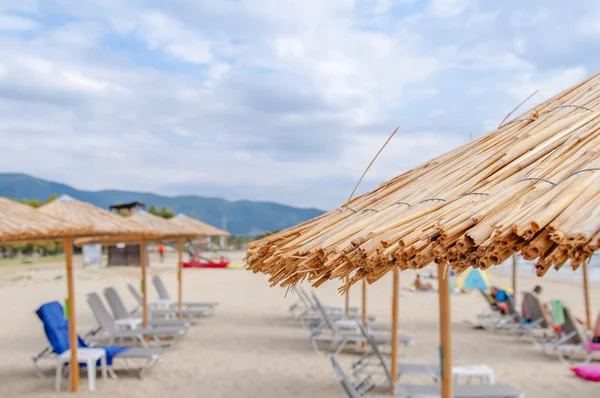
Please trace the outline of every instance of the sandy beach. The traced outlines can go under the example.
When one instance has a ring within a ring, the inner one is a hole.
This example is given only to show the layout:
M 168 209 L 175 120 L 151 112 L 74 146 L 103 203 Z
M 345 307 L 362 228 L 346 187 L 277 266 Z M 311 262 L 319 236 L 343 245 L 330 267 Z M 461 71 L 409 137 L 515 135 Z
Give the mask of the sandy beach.
M 327 358 L 314 354 L 307 335 L 289 315 L 288 306 L 296 299 L 279 288 L 269 288 L 266 277 L 241 270 L 186 270 L 184 276 L 184 297 L 188 300 L 216 300 L 221 304 L 214 315 L 203 320 L 178 342 L 142 380 L 122 371 L 123 365 L 115 362 L 119 380 L 98 380 L 96 392 L 87 393 L 87 379 L 83 376 L 79 395 L 103 397 L 304 397 L 345 397 Z M 33 312 L 43 303 L 54 300 L 62 302 L 66 294 L 63 263 L 58 262 L 36 265 L 0 265 L 0 301 L 4 303 L 0 334 L 0 397 L 40 397 L 67 396 L 65 381 L 62 393 L 54 393 L 54 379 L 40 379 L 34 372 L 31 357 L 47 346 L 41 323 Z M 455 364 L 487 364 L 495 370 L 497 382 L 513 384 L 531 398 L 598 396 L 599 385 L 573 377 L 567 366 L 542 354 L 530 343 L 518 340 L 515 336 L 472 329 L 477 315 L 486 305 L 478 293 L 452 296 L 453 353 Z M 405 358 L 412 361 L 436 362 L 438 358 L 438 299 L 436 294 L 402 291 L 400 302 L 401 330 L 415 339 Z M 80 334 L 94 328 L 95 322 L 85 300 L 85 295 L 114 285 L 130 308 L 135 305 L 126 287 L 127 282 L 139 283 L 139 268 L 107 268 L 95 266 L 82 267 L 78 256 L 75 261 L 78 328 Z M 531 290 L 535 284 L 542 284 L 545 299 L 560 298 L 580 317 L 585 316 L 581 282 L 573 280 L 540 279 L 530 276 L 520 276 L 518 290 Z M 391 279 L 387 278 L 368 289 L 368 309 L 383 322 L 390 322 Z M 172 294 L 176 292 L 176 255 L 168 254 L 163 264 L 152 254 L 150 274 L 161 274 Z M 333 283 L 318 289 L 319 296 L 328 303 L 344 303 Z M 600 296 L 600 283 L 594 282 L 591 286 L 592 310 L 595 318 Z M 509 276 L 497 270 L 492 277 L 492 284 L 509 285 Z M 402 272 L 401 286 L 408 286 L 414 278 L 414 272 Z M 359 288 L 351 293 L 351 304 L 360 305 Z M 357 355 L 344 352 L 340 360 L 347 365 Z M 230 254 L 234 261 L 241 261 L 244 253 Z M 155 290 L 151 287 L 151 297 L 155 297 Z

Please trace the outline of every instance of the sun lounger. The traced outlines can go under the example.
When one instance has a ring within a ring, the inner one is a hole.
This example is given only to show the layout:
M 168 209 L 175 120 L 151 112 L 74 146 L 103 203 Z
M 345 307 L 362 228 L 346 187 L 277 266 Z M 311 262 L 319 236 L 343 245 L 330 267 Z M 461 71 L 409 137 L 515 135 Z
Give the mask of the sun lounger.
M 296 311 L 295 316 L 298 320 L 302 328 L 307 329 L 313 329 L 319 326 L 323 321 L 321 313 L 317 307 L 316 302 L 318 299 L 314 293 L 312 293 L 313 298 L 310 297 L 303 288 L 299 286 L 296 288 L 296 292 L 301 301 L 300 308 Z M 329 315 L 332 320 L 337 321 L 352 320 L 358 316 L 359 307 L 349 307 L 349 314 L 345 314 L 343 305 L 326 305 L 321 303 L 322 306 Z M 372 322 L 376 319 L 374 316 L 368 316 L 368 320 Z
M 123 342 L 130 341 L 134 344 L 138 343 L 145 347 L 147 346 L 146 337 L 150 338 L 157 344 L 161 346 L 170 346 L 176 341 L 178 337 L 185 335 L 188 329 L 183 327 L 140 328 L 140 327 L 130 330 L 119 330 L 115 321 L 108 312 L 98 295 L 94 293 L 90 293 L 86 297 L 88 303 L 96 320 L 102 329 L 93 337 L 93 340 L 108 340 L 111 344 L 116 341 Z M 166 337 L 170 341 L 165 341 Z
M 149 312 L 153 319 L 157 317 L 168 318 L 178 317 L 193 318 L 205 317 L 208 313 L 208 311 L 204 309 L 183 309 L 179 310 L 175 308 L 163 309 L 158 309 L 150 307 Z M 132 284 L 128 284 L 128 288 L 130 292 L 136 300 L 139 306 L 135 311 L 137 312 L 143 304 L 143 297 L 136 289 Z
M 585 332 L 572 315 L 568 308 L 564 307 L 564 315 L 565 320 L 560 333 L 560 337 L 553 341 L 541 345 L 542 350 L 547 354 L 557 355 L 562 362 L 570 366 L 590 363 L 596 355 L 600 356 L 600 345 L 592 343 L 588 340 Z M 578 360 L 579 357 L 584 357 L 580 360 Z
M 135 309 L 133 312 L 127 311 L 119 295 L 115 289 L 111 287 L 104 289 L 105 297 L 112 311 L 114 318 L 119 321 L 123 321 L 130 320 L 132 323 L 141 322 L 141 318 Z M 167 319 L 148 319 L 148 327 L 188 327 L 192 325 L 192 321 L 188 320 L 172 318 Z
M 178 306 L 177 301 L 171 299 L 161 278 L 159 275 L 155 275 L 152 279 L 152 281 L 159 296 L 159 300 L 153 302 L 153 306 L 164 306 L 173 308 Z M 182 308 L 190 309 L 201 308 L 208 311 L 213 311 L 220 304 L 217 302 L 182 302 Z
M 39 362 L 43 360 L 52 361 L 55 365 L 57 356 L 69 350 L 69 333 L 68 322 L 64 317 L 63 308 L 57 301 L 44 304 L 35 312 L 43 323 L 45 333 L 51 348 L 43 353 L 32 358 L 37 373 L 42 377 L 51 377 L 55 374 L 49 375 L 45 374 L 39 366 Z M 158 360 L 166 351 L 164 348 L 135 348 L 115 346 L 97 346 L 93 348 L 101 348 L 105 350 L 107 355 L 107 363 L 111 377 L 116 378 L 113 368 L 113 359 L 123 360 L 128 369 L 132 369 L 129 365 L 130 360 L 141 360 L 143 365 L 137 368 L 138 377 L 142 376 L 143 372 L 154 366 Z M 93 347 L 87 342 L 78 336 L 79 347 L 86 348 Z
M 361 323 L 358 326 L 361 333 L 364 337 L 370 349 L 357 360 L 352 363 L 352 371 L 355 377 L 364 380 L 370 379 L 378 375 L 383 376 L 383 380 L 389 388 L 393 388 L 393 384 L 389 359 L 385 358 L 378 345 L 374 339 L 372 334 L 367 331 Z M 440 369 L 439 365 L 420 363 L 398 362 L 398 380 L 405 375 L 417 375 L 431 377 L 434 381 L 438 380 L 440 373 Z
M 357 351 L 360 350 L 362 343 L 367 341 L 358 329 L 359 321 L 354 320 L 352 329 L 343 328 L 336 322 L 331 319 L 329 314 L 325 311 L 318 300 L 315 295 L 317 306 L 322 315 L 323 323 L 313 330 L 310 337 L 313 348 L 317 353 L 321 353 L 319 347 L 319 343 L 325 343 L 330 344 L 330 348 L 331 352 L 338 354 L 345 348 L 348 343 L 355 343 Z M 378 333 L 373 335 L 373 339 L 376 344 L 384 344 L 389 345 L 391 342 L 391 335 L 388 333 Z M 405 350 L 412 342 L 412 338 L 400 335 L 398 340 Z M 368 325 L 369 330 L 372 325 Z
M 503 384 L 483 384 L 481 385 L 454 385 L 453 394 L 454 398 L 516 398 L 524 396 L 521 392 L 511 386 Z M 381 398 L 390 397 L 390 394 L 382 395 L 375 395 L 367 394 L 367 392 L 373 389 L 374 385 L 360 381 L 354 384 L 347 378 L 339 364 L 332 355 L 330 358 L 334 371 L 344 390 L 349 398 L 372 397 Z M 399 384 L 396 389 L 394 396 L 406 398 L 428 398 L 441 397 L 441 386 L 438 384 Z

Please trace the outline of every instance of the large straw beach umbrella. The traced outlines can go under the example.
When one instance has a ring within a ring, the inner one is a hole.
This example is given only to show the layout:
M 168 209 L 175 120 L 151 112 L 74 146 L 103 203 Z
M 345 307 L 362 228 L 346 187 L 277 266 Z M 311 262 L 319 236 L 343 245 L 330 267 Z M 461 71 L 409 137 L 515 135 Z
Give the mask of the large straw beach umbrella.
M 66 223 L 86 231 L 76 235 L 81 236 L 110 236 L 114 235 L 148 237 L 153 236 L 154 232 L 135 222 L 124 218 L 87 203 L 76 200 L 64 194 L 55 200 L 40 207 L 36 212 L 38 217 L 50 217 L 62 220 Z M 67 267 L 67 277 L 69 288 L 68 308 L 70 331 L 70 346 L 72 355 L 71 366 L 71 373 L 72 391 L 77 391 L 79 377 L 76 353 L 77 343 L 73 280 L 72 259 L 73 235 L 65 237 L 65 251 Z
M 190 217 L 180 212 L 179 214 L 169 220 L 170 223 L 178 227 L 194 232 L 195 236 L 200 237 L 228 237 L 231 235 L 226 231 L 222 230 L 211 225 Z M 178 308 L 181 309 L 182 303 L 183 286 L 182 285 L 183 259 L 183 239 L 179 238 L 178 243 L 179 260 L 178 267 Z
M 85 236 L 90 236 L 96 233 L 92 225 L 86 223 L 70 222 L 62 218 L 41 212 L 29 206 L 4 198 L 0 197 L 0 242 L 5 243 L 16 243 L 38 241 L 49 241 L 64 240 L 67 287 L 67 311 L 69 315 L 69 333 L 71 353 L 71 391 L 77 391 L 79 382 L 79 366 L 77 358 L 77 338 L 72 258 L 72 242 L 74 237 Z
M 146 239 L 146 242 L 151 241 L 178 241 L 179 260 L 178 271 L 179 290 L 178 297 L 178 306 L 180 310 L 182 303 L 181 282 L 181 266 L 183 246 L 184 239 L 193 238 L 200 236 L 205 236 L 203 232 L 196 229 L 190 229 L 161 217 L 155 215 L 143 210 L 132 213 L 132 215 L 127 218 L 136 222 L 155 232 L 155 236 L 151 239 Z M 130 243 L 139 243 L 135 238 L 124 236 L 112 236 L 109 237 L 82 239 L 76 241 L 76 245 L 93 244 L 91 243 L 106 244 L 111 244 L 119 242 Z M 142 261 L 142 285 L 145 286 L 146 274 L 146 264 Z M 147 310 L 144 310 L 143 322 L 147 325 Z M 146 308 L 147 295 L 144 295 L 144 303 L 143 307 Z
M 600 246 L 600 124 L 600 75 L 597 74 L 502 125 L 494 131 L 398 176 L 377 189 L 354 199 L 339 208 L 298 226 L 264 238 L 249 245 L 248 262 L 250 270 L 271 275 L 270 283 L 290 288 L 306 278 L 317 287 L 328 280 L 350 278 L 347 287 L 363 279 L 372 284 L 393 269 L 420 269 L 435 261 L 438 265 L 440 309 L 442 380 L 442 397 L 452 397 L 451 354 L 448 266 L 460 272 L 470 267 L 485 269 L 502 263 L 517 252 L 528 260 L 538 260 L 535 266 L 538 276 L 542 276 L 552 267 L 559 269 L 569 260 L 574 270 L 586 262 Z

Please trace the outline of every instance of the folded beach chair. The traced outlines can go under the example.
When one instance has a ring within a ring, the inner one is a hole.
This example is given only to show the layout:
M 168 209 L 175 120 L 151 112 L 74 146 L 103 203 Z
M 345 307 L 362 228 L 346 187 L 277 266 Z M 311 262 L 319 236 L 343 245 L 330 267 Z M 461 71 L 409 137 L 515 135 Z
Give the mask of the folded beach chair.
M 560 337 L 553 341 L 542 345 L 542 350 L 547 354 L 557 355 L 562 362 L 570 366 L 589 363 L 594 359 L 597 354 L 600 358 L 600 344 L 589 341 L 585 332 L 572 315 L 568 308 L 564 306 L 564 322 L 560 333 Z
M 318 303 L 321 307 L 329 316 L 330 320 L 337 323 L 339 327 L 349 329 L 356 329 L 356 321 L 360 316 L 359 314 L 352 312 L 345 314 L 342 306 L 340 311 L 336 306 L 325 306 L 313 291 L 312 294 L 312 298 L 304 293 L 311 304 L 311 309 L 302 314 L 298 319 L 300 322 L 300 326 L 304 329 L 309 329 L 313 331 L 317 328 L 324 326 L 325 321 L 321 312 L 317 304 Z M 372 315 L 368 315 L 367 320 L 372 327 L 381 329 L 390 330 L 390 326 L 388 325 L 374 324 L 373 322 L 376 318 Z
M 298 319 L 302 328 L 308 329 L 312 329 L 320 325 L 323 321 L 321 313 L 317 306 L 316 301 L 320 302 L 315 293 L 312 291 L 312 299 L 302 287 L 297 287 L 296 290 L 299 296 L 305 304 L 304 310 L 297 315 L 297 319 Z M 329 314 L 332 320 L 342 320 L 356 317 L 359 313 L 359 308 L 355 307 L 349 307 L 348 315 L 344 311 L 344 306 L 338 305 L 328 305 L 321 303 L 322 308 Z M 371 321 L 375 320 L 375 316 L 369 316 L 369 320 Z
M 523 394 L 512 386 L 503 384 L 482 384 L 480 385 L 454 385 L 453 394 L 454 398 L 516 398 L 523 397 Z M 375 386 L 359 382 L 354 384 L 349 381 L 336 359 L 332 355 L 330 358 L 334 371 L 344 390 L 349 398 L 358 398 L 362 397 L 379 398 L 390 397 L 390 394 L 380 395 L 365 394 Z M 438 384 L 398 384 L 394 396 L 405 398 L 430 398 L 441 397 L 441 386 Z
M 177 301 L 171 299 L 161 278 L 159 275 L 155 275 L 152 279 L 152 281 L 159 296 L 159 300 L 154 301 L 151 305 L 171 307 L 173 308 L 178 306 Z M 182 308 L 190 309 L 201 308 L 207 311 L 211 312 L 220 304 L 217 302 L 182 302 Z
M 138 343 L 145 347 L 147 346 L 146 337 L 150 338 L 157 344 L 161 346 L 171 346 L 179 337 L 184 335 L 188 332 L 186 327 L 137 328 L 132 330 L 118 330 L 115 321 L 108 312 L 98 295 L 94 293 L 89 293 L 86 297 L 88 303 L 96 320 L 101 328 L 97 334 L 90 338 L 95 341 L 100 340 L 107 340 L 112 344 L 115 340 L 120 342 L 131 341 L 134 345 Z M 168 342 L 165 338 L 169 339 Z
M 111 287 L 104 289 L 105 297 L 113 313 L 114 319 L 122 321 L 128 320 L 132 322 L 132 324 L 141 323 L 141 318 L 136 310 L 132 312 L 127 311 L 120 297 L 115 289 Z M 171 318 L 167 319 L 148 319 L 148 326 L 153 327 L 188 327 L 192 325 L 192 322 L 188 319 L 186 320 L 182 319 Z
M 359 329 L 369 346 L 369 350 L 356 361 L 352 362 L 352 371 L 355 377 L 364 382 L 369 381 L 370 383 L 378 386 L 385 383 L 387 387 L 393 388 L 393 384 L 389 357 L 385 358 L 378 345 L 373 338 L 373 335 L 367 331 L 362 324 L 359 324 Z M 430 377 L 435 381 L 439 380 L 440 370 L 440 366 L 432 364 L 420 363 L 398 362 L 398 381 L 402 376 L 409 375 L 416 375 Z M 370 381 L 377 376 L 383 376 L 382 383 L 374 382 Z
M 160 317 L 165 318 L 181 317 L 190 318 L 197 318 L 206 316 L 209 312 L 205 309 L 183 309 L 179 310 L 175 308 L 162 309 L 157 309 L 154 307 L 149 307 L 149 312 L 152 318 Z M 143 297 L 136 289 L 132 284 L 128 284 L 128 288 L 130 292 L 134 297 L 138 303 L 138 307 L 133 311 L 137 312 L 143 304 Z
M 52 377 L 54 372 L 50 375 L 45 374 L 40 367 L 38 362 L 42 360 L 48 360 L 56 363 L 56 356 L 61 354 L 69 349 L 69 333 L 68 320 L 64 318 L 63 306 L 55 301 L 44 304 L 35 312 L 43 323 L 45 333 L 50 345 L 50 349 L 32 358 L 37 374 L 41 377 Z M 112 377 L 116 378 L 112 365 L 114 359 L 124 360 L 125 364 L 128 369 L 132 369 L 129 365 L 129 360 L 141 360 L 143 365 L 137 368 L 138 377 L 141 377 L 144 371 L 149 369 L 155 365 L 157 361 L 166 351 L 164 348 L 135 348 L 115 346 L 97 346 L 94 348 L 103 348 L 106 352 L 109 371 Z M 92 347 L 85 340 L 78 336 L 78 347 L 87 348 Z
M 319 347 L 319 343 L 325 343 L 330 344 L 330 349 L 334 354 L 338 354 L 345 348 L 348 343 L 354 343 L 358 352 L 361 348 L 362 343 L 366 341 L 365 337 L 361 334 L 358 328 L 360 321 L 355 318 L 351 329 L 347 328 L 348 325 L 340 326 L 339 322 L 333 321 L 328 313 L 323 308 L 317 298 L 317 306 L 321 313 L 324 322 L 314 329 L 313 329 L 310 337 L 313 348 L 317 353 L 321 353 Z M 389 345 L 391 342 L 391 335 L 388 333 L 378 333 L 373 335 L 373 340 L 376 344 L 383 345 L 381 344 Z M 412 342 L 412 338 L 401 335 L 398 340 L 405 350 Z M 371 331 L 371 324 L 366 327 Z
M 312 296 L 318 316 L 314 319 L 318 321 L 308 326 L 313 330 L 326 324 L 326 321 L 323 316 L 323 312 L 327 313 L 329 320 L 333 322 L 341 329 L 349 329 L 358 331 L 357 324 L 361 323 L 359 314 L 347 314 L 327 311 L 326 308 L 314 292 L 312 292 Z M 367 326 L 369 330 L 384 331 L 391 332 L 391 324 L 376 323 L 372 322 L 376 319 L 374 316 L 367 316 Z

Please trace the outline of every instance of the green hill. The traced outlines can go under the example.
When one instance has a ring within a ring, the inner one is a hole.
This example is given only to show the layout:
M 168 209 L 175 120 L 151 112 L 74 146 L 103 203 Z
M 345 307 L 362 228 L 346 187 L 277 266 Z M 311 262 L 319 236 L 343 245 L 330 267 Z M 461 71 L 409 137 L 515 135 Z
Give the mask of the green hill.
M 238 201 L 230 201 L 219 198 L 209 198 L 197 196 L 182 196 L 170 197 L 147 193 L 113 190 L 90 191 L 78 190 L 67 185 L 40 179 L 24 174 L 0 173 L 0 196 L 16 199 L 33 199 L 44 200 L 53 194 L 60 195 L 66 194 L 80 200 L 85 201 L 106 209 L 113 204 L 138 201 L 159 207 L 165 206 L 178 213 L 183 213 L 218 227 L 222 226 L 223 215 L 226 215 L 226 230 L 235 235 L 256 235 L 264 232 L 284 229 L 292 226 L 322 214 L 323 210 L 298 208 L 270 202 L 257 202 L 244 200 Z

